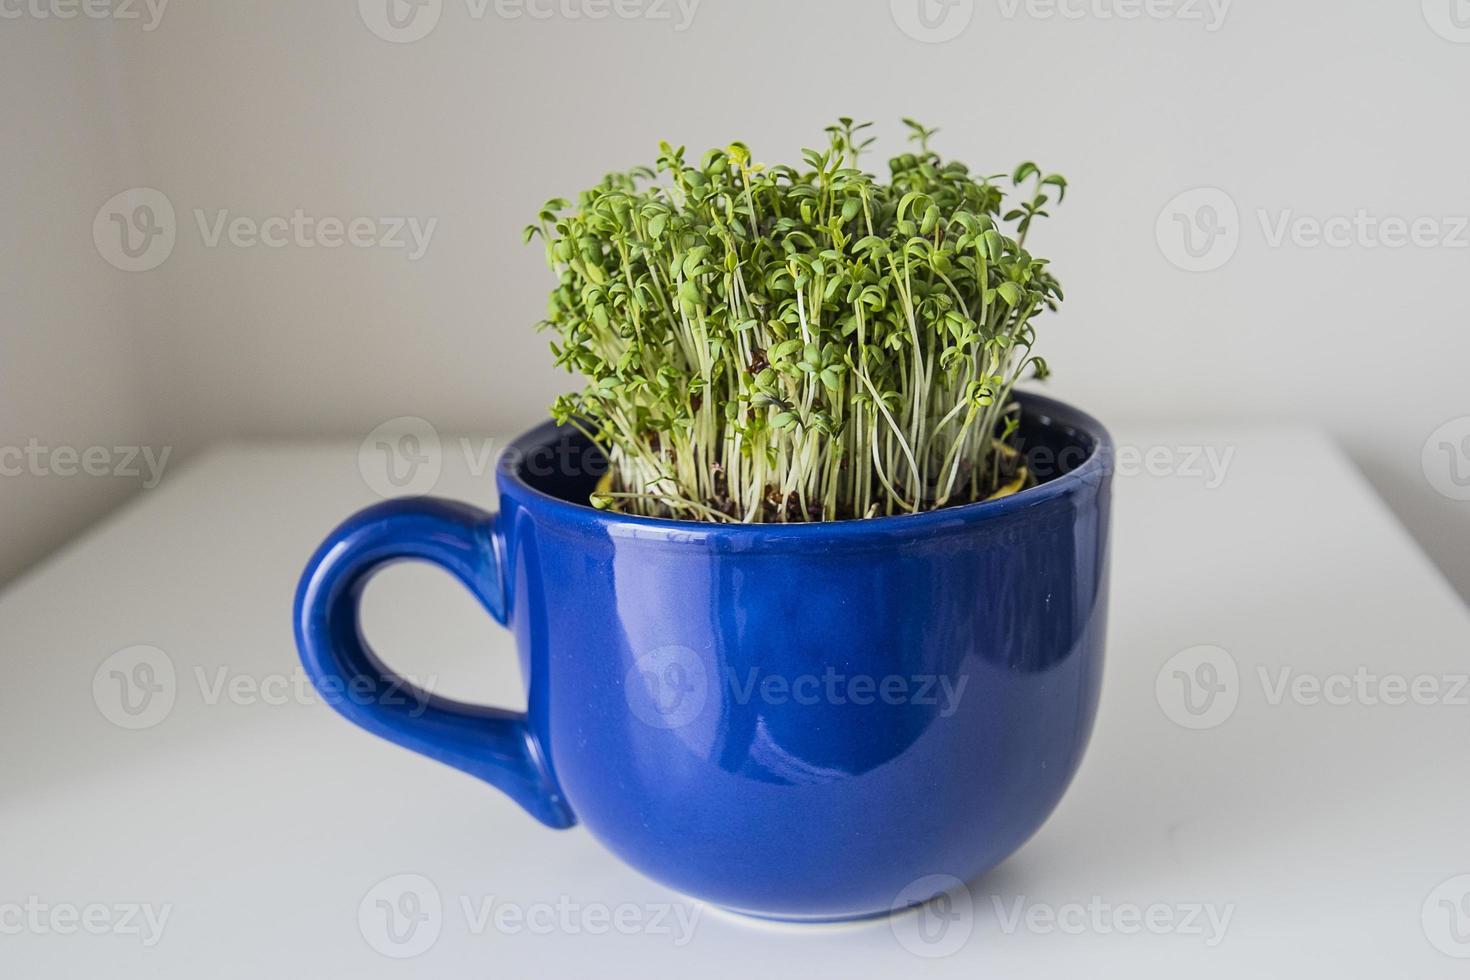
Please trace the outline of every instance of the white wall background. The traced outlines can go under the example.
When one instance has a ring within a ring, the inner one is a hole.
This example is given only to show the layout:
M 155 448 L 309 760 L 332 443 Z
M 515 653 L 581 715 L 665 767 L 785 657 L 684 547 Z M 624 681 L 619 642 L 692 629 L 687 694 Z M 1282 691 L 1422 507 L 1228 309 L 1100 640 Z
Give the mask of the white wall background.
M 1056 393 L 1110 420 L 1309 420 L 1334 434 L 1462 591 L 1470 595 L 1470 506 L 1435 491 L 1420 457 L 1427 438 L 1445 422 L 1469 415 L 1470 231 L 1459 231 L 1460 247 L 1271 245 L 1258 216 L 1434 218 L 1443 237 L 1470 208 L 1464 99 L 1470 77 L 1470 12 L 1463 0 L 1384 3 L 1379 0 L 1014 0 L 683 0 L 458 0 L 327 2 L 171 0 L 153 31 L 141 0 L 138 20 L 0 19 L 3 142 L 3 442 L 144 440 L 183 456 L 217 439 L 362 434 L 394 415 L 421 415 L 448 432 L 509 429 L 530 423 L 568 379 L 549 369 L 544 337 L 533 332 L 549 283 L 538 248 L 520 245 L 519 230 L 546 197 L 575 192 L 605 171 L 651 160 L 661 137 L 699 149 L 741 138 L 765 161 L 792 157 L 838 114 L 878 120 L 881 159 L 900 148 L 902 114 L 942 127 L 938 149 L 995 172 L 1031 157 L 1073 181 L 1060 214 L 1032 237 L 1068 287 L 1068 304 L 1043 335 Z M 209 246 L 195 218 L 289 216 L 297 207 L 313 217 L 438 220 L 425 255 L 411 262 L 403 249 Z M 127 490 L 127 482 L 24 477 L 0 480 L 4 577 Z M 163 191 L 177 212 L 177 245 L 157 269 L 127 274 L 106 264 L 91 243 L 92 218 L 109 195 L 140 185 Z M 1216 271 L 1186 272 L 1169 261 L 1156 238 L 1156 218 L 1177 193 L 1204 185 L 1223 189 L 1239 210 L 1237 252 Z M 396 44 L 374 34 L 390 4 L 427 36 Z M 946 42 L 910 37 L 920 3 Z
M 118 147 L 106 93 L 116 89 L 115 63 L 95 32 L 47 29 L 31 23 L 0 19 L 0 164 L 0 584 L 102 514 L 141 482 L 125 477 L 57 477 L 46 464 L 32 468 L 21 454 L 29 447 L 138 445 L 147 438 L 148 389 L 143 374 L 145 351 L 128 310 L 138 287 L 101 262 L 93 244 L 87 212 L 116 191 Z

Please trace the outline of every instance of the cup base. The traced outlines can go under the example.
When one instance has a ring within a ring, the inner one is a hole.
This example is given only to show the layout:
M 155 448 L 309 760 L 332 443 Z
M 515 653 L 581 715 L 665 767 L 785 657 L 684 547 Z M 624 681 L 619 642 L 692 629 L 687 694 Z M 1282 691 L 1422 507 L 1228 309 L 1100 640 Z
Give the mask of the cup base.
M 700 906 L 720 917 L 744 926 L 781 931 L 811 931 L 818 928 L 831 930 L 874 923 L 909 910 L 904 908 L 894 910 L 884 909 L 847 915 L 829 916 L 785 916 L 751 911 L 699 901 Z

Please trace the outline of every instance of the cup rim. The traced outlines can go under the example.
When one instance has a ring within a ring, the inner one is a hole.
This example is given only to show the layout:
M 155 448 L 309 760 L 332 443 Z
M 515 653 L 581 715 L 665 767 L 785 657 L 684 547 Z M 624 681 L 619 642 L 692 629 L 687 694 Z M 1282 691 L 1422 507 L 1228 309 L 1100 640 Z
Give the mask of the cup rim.
M 1108 430 L 1093 416 L 1061 401 L 1031 392 L 1017 391 L 1014 396 L 1023 405 L 1023 412 L 1039 419 L 1042 425 L 1077 430 L 1091 438 L 1093 445 L 1086 459 L 1075 468 L 1048 481 L 1002 498 L 969 503 L 917 513 L 837 520 L 784 523 L 705 522 L 624 514 L 561 498 L 532 486 L 517 472 L 515 460 L 547 443 L 548 437 L 562 428 L 549 419 L 511 441 L 496 463 L 497 485 L 503 498 L 509 494 L 524 505 L 534 501 L 536 510 L 569 522 L 597 524 L 620 536 L 667 539 L 729 539 L 732 545 L 827 539 L 857 539 L 897 535 L 911 537 L 999 518 L 1046 503 L 1074 491 L 1079 485 L 1104 481 L 1113 471 L 1114 442 Z

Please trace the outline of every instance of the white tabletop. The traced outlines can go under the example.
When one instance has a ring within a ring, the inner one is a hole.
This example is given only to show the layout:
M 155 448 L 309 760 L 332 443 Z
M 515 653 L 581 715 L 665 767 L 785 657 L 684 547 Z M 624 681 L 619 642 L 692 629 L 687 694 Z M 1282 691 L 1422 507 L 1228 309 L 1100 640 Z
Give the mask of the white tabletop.
M 1470 870 L 1470 616 L 1340 452 L 1312 430 L 1120 431 L 1109 660 L 1097 730 L 1079 777 L 1049 823 L 1017 854 L 945 908 L 842 927 L 760 927 L 684 900 L 624 868 L 582 830 L 548 831 L 488 786 L 356 730 L 308 692 L 292 646 L 290 604 L 299 569 L 322 536 L 351 510 L 376 500 L 353 445 L 223 447 L 204 454 L 0 596 L 0 732 L 3 736 L 0 854 L 0 976 L 30 977 L 618 976 L 783 976 L 1128 977 L 1465 977 L 1469 964 Z M 448 694 L 513 706 L 521 700 L 510 640 L 443 572 L 403 565 L 380 575 L 366 595 L 365 628 L 387 660 Z M 485 440 L 445 440 L 438 494 L 493 504 Z M 118 700 L 141 662 L 153 667 L 153 700 Z M 418 900 L 417 927 L 385 930 Z M 1184 678 L 1215 679 L 1214 692 L 1186 690 Z

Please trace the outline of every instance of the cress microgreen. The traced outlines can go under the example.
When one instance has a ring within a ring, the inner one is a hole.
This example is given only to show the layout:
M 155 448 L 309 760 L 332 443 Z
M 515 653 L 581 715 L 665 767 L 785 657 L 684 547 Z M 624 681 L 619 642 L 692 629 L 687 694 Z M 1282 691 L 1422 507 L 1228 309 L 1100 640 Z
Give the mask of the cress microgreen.
M 662 144 L 654 167 L 611 174 L 575 201 L 549 200 L 525 237 L 542 236 L 549 265 L 559 278 L 542 327 L 552 329 L 555 362 L 587 379 L 586 387 L 555 402 L 553 417 L 580 428 L 608 452 L 612 476 L 593 503 L 630 513 L 697 520 L 758 522 L 827 520 L 915 512 L 986 498 L 1021 477 L 1011 448 L 1019 414 L 1010 392 L 1026 370 L 1044 378 L 1047 364 L 1033 353 L 1036 315 L 1057 308 L 1063 295 L 1046 262 L 1024 248 L 1034 221 L 1065 195 L 1066 181 L 1026 161 L 1008 174 L 974 177 L 963 163 L 943 160 L 928 146 L 936 131 L 905 119 L 916 149 L 891 159 L 886 182 L 859 167 L 870 124 L 844 118 L 828 128 L 826 149 L 803 151 L 803 166 L 762 165 L 738 142 L 689 162 L 683 148 Z M 1003 182 L 1020 201 L 1007 205 Z

